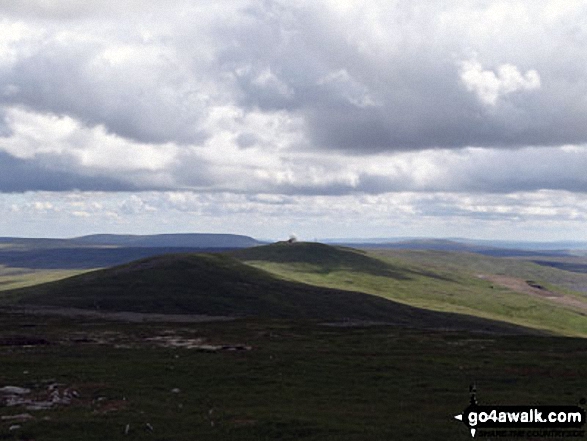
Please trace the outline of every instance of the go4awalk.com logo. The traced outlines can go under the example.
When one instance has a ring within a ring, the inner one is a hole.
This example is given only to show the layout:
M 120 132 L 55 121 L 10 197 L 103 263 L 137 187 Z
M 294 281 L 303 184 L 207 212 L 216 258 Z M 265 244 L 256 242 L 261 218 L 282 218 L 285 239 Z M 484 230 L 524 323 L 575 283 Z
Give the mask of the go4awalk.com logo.
M 582 428 L 586 420 L 586 414 L 584 409 L 578 406 L 544 405 L 539 406 L 509 405 L 478 405 L 475 388 L 473 385 L 470 389 L 471 396 L 469 405 L 462 413 L 455 416 L 454 418 L 464 423 L 469 429 L 472 437 L 478 435 L 486 437 L 555 438 L 583 437 L 585 432 Z M 585 400 L 581 399 L 580 403 L 585 405 Z

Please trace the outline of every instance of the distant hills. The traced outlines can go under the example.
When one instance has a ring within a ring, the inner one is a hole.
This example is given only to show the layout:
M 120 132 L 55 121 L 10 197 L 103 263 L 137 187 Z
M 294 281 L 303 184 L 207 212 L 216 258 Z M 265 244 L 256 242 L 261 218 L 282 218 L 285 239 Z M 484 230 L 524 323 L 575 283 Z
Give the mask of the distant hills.
M 39 269 L 79 269 L 102 268 L 125 263 L 146 257 L 176 252 L 214 251 L 231 250 L 260 245 L 264 243 L 247 236 L 228 234 L 172 234 L 150 235 L 121 235 L 100 234 L 67 239 L 21 238 L 0 238 L 0 265 L 11 267 Z
M 257 246 L 263 243 L 248 236 L 229 234 L 203 234 L 170 234 L 148 235 L 118 235 L 102 234 L 92 235 L 71 239 L 75 243 L 85 245 L 104 245 L 130 247 L 162 247 L 201 248 L 243 248 Z
M 97 234 L 67 239 L 0 237 L 0 266 L 36 269 L 83 269 L 102 268 L 127 263 L 141 258 L 177 252 L 211 252 L 253 248 L 267 243 L 248 236 L 231 234 L 215 234 L 188 233 L 182 234 L 136 235 Z M 587 242 L 524 242 L 486 241 L 462 239 L 393 239 L 351 239 L 345 240 L 330 239 L 329 244 L 368 249 L 392 249 L 449 251 L 468 252 L 497 257 L 576 257 L 587 256 Z M 574 270 L 578 267 L 573 261 L 573 265 L 564 268 Z M 561 263 L 551 265 L 563 268 Z M 581 271 L 586 270 L 581 262 Z
M 229 234 L 215 234 L 187 233 L 185 234 L 132 235 L 98 234 L 66 239 L 22 238 L 0 238 L 0 243 L 21 248 L 48 248 L 93 247 L 159 247 L 170 248 L 174 247 L 187 248 L 241 248 L 255 246 L 263 243 L 248 236 Z
M 460 239 L 429 239 L 413 238 L 405 239 L 397 238 L 385 239 L 357 239 L 353 240 L 337 239 L 327 239 L 327 243 L 363 248 L 377 248 L 425 250 L 471 252 L 491 256 L 503 257 L 544 256 L 567 256 L 587 254 L 587 242 L 573 241 L 546 242 L 500 241 Z
M 318 244 L 277 244 L 226 254 L 175 254 L 152 257 L 107 269 L 94 271 L 58 281 L 10 291 L 8 295 L 22 305 L 44 305 L 56 307 L 70 307 L 106 311 L 119 311 L 221 315 L 249 317 L 326 320 L 331 321 L 346 321 L 350 320 L 373 321 L 418 328 L 471 330 L 506 333 L 521 333 L 536 332 L 514 325 L 466 315 L 426 310 L 363 293 L 317 286 L 288 280 L 241 262 L 236 258 L 272 259 L 302 262 L 315 259 L 337 267 L 348 265 L 359 270 L 397 279 L 404 276 L 380 260 L 371 258 L 360 252 Z

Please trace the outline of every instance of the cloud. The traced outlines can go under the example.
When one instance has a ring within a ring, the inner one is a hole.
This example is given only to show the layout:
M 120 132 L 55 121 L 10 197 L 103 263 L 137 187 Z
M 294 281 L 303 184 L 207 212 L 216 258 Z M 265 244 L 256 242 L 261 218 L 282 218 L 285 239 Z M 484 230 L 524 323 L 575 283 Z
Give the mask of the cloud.
M 0 149 L 5 173 L 0 191 L 92 189 L 117 191 L 132 189 L 284 195 L 375 195 L 398 191 L 502 193 L 548 189 L 585 192 L 584 153 L 587 142 L 587 83 L 586 6 L 581 2 L 506 2 L 375 1 L 364 4 L 345 2 L 227 0 L 221 4 L 176 0 L 171 2 L 102 0 L 86 3 L 27 0 L 0 4 Z
M 503 193 L 548 189 L 587 192 L 587 179 L 584 172 L 587 167 L 586 145 L 570 145 L 559 147 L 530 147 L 514 150 L 493 148 L 437 149 L 408 152 L 345 155 L 339 152 L 326 153 L 306 148 L 297 134 L 300 121 L 283 112 L 244 112 L 234 107 L 220 108 L 206 119 L 206 128 L 215 134 L 203 145 L 190 147 L 171 143 L 157 144 L 144 144 L 109 133 L 101 126 L 87 128 L 71 117 L 35 113 L 19 109 L 9 109 L 6 119 L 13 134 L 0 141 L 3 175 L 0 191 L 54 190 L 63 191 L 74 189 L 114 191 L 139 190 L 190 190 L 198 192 L 232 192 L 244 194 L 317 195 L 381 194 L 400 191 Z
M 386 4 L 376 2 L 360 7 L 315 6 L 305 1 L 289 7 L 279 2 L 265 2 L 249 8 L 247 18 L 233 31 L 238 37 L 232 47 L 221 51 L 224 71 L 237 77 L 239 104 L 269 110 L 284 109 L 302 116 L 310 144 L 318 148 L 356 154 L 474 146 L 516 148 L 531 145 L 549 145 L 586 142 L 587 132 L 579 117 L 587 113 L 584 100 L 578 98 L 587 92 L 578 72 L 586 73 L 577 56 L 584 51 L 580 29 L 574 34 L 565 31 L 587 16 L 579 3 L 558 10 L 549 2 L 546 12 L 527 3 L 509 4 L 505 2 L 469 2 L 465 5 L 452 2 L 428 2 L 424 8 L 410 2 L 400 1 Z M 289 92 L 287 99 L 270 89 L 253 86 L 253 80 L 238 76 L 238 72 L 251 66 L 269 69 Z M 570 88 L 581 90 L 577 96 L 567 93 Z
M 587 218 L 587 203 L 584 196 L 563 191 L 543 190 L 505 194 L 396 192 L 378 195 L 316 196 L 290 196 L 281 201 L 273 195 L 263 195 L 255 200 L 244 194 L 175 192 L 110 193 L 80 192 L 67 193 L 43 192 L 5 195 L 0 201 L 0 224 L 6 235 L 69 237 L 96 232 L 109 232 L 145 234 L 174 231 L 229 232 L 283 240 L 292 231 L 298 232 L 302 241 L 323 237 L 377 237 L 418 236 L 492 238 L 547 240 L 563 239 L 586 240 L 583 226 Z
M 71 171 L 51 167 L 47 165 L 55 160 L 59 163 L 63 160 L 50 155 L 43 155 L 27 160 L 23 160 L 12 156 L 5 152 L 0 151 L 0 191 L 5 193 L 32 191 L 54 191 L 58 192 L 75 190 L 122 191 L 137 190 L 136 186 L 131 183 L 121 181 L 114 178 L 101 176 L 86 176 Z
M 46 112 L 70 116 L 90 126 L 103 125 L 109 131 L 120 136 L 137 141 L 158 143 L 172 140 L 179 143 L 199 143 L 207 136 L 198 126 L 198 119 L 203 115 L 207 94 L 203 89 L 203 85 L 195 83 L 183 65 L 174 58 L 174 54 L 157 45 L 111 43 L 85 40 L 83 35 L 74 35 L 65 42 L 55 36 L 37 47 L 35 53 L 17 61 L 5 72 L 0 71 L 0 80 L 13 92 L 4 94 L 0 99 L 6 105 L 19 105 L 38 112 Z
M 461 79 L 469 91 L 474 92 L 482 103 L 491 106 L 495 106 L 499 97 L 503 97 L 517 91 L 528 91 L 535 90 L 540 88 L 540 76 L 536 70 L 529 70 L 523 76 L 519 71 L 517 67 L 509 64 L 500 65 L 497 69 L 497 74 L 490 70 L 484 70 L 479 62 L 472 60 L 461 62 Z
M 89 126 L 101 125 L 113 134 L 144 143 L 204 144 L 213 134 L 206 127 L 206 120 L 216 107 L 235 106 L 245 111 L 286 112 L 305 121 L 299 132 L 313 148 L 365 154 L 382 152 L 475 146 L 513 147 L 587 142 L 585 92 L 585 30 L 581 26 L 587 14 L 579 1 L 559 6 L 545 0 L 540 8 L 529 2 L 428 2 L 425 7 L 406 1 L 344 6 L 329 2 L 227 1 L 222 8 L 199 2 L 173 1 L 163 7 L 156 2 L 116 2 L 105 0 L 90 3 L 31 1 L 1 5 L 8 14 L 1 25 L 12 31 L 0 34 L 0 80 L 4 87 L 0 100 L 6 106 L 24 106 L 32 111 L 67 115 Z M 120 26 L 123 17 L 133 19 Z
M 529 148 L 512 151 L 474 148 L 459 151 L 437 150 L 415 153 L 405 153 L 385 158 L 379 158 L 378 167 L 363 167 L 355 190 L 376 194 L 399 191 L 485 193 L 502 194 L 522 191 L 555 190 L 562 190 L 580 193 L 587 192 L 587 178 L 582 171 L 587 165 L 587 147 L 567 147 L 557 148 Z

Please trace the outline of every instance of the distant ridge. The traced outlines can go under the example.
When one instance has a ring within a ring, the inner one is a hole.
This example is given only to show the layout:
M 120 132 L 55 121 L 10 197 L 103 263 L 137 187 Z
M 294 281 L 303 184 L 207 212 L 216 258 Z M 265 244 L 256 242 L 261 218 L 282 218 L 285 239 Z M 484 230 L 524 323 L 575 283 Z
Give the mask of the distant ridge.
M 76 244 L 91 245 L 103 245 L 131 247 L 168 247 L 191 248 L 245 248 L 260 245 L 263 243 L 251 237 L 242 235 L 226 234 L 188 233 L 184 234 L 132 235 L 97 234 L 79 237 L 70 240 Z
M 389 237 L 387 238 L 329 238 L 320 240 L 322 243 L 354 246 L 373 246 L 377 247 L 384 246 L 388 247 L 392 245 L 403 246 L 409 246 L 413 244 L 427 245 L 432 247 L 436 246 L 475 247 L 482 249 L 505 249 L 523 251 L 546 251 L 561 252 L 573 250 L 587 250 L 587 241 L 572 240 L 554 241 L 495 240 L 481 239 L 472 239 L 456 237 L 445 238 L 423 237 Z
M 247 236 L 230 234 L 195 234 L 127 235 L 100 234 L 67 239 L 18 238 L 0 238 L 0 264 L 9 267 L 40 269 L 84 269 L 99 268 L 122 264 L 146 257 L 170 253 L 187 252 L 202 252 L 225 251 L 257 246 L 263 243 Z
M 481 241 L 462 239 L 401 239 L 388 241 L 373 239 L 367 239 L 363 242 L 357 242 L 333 241 L 329 243 L 362 248 L 376 248 L 444 251 L 470 252 L 490 256 L 500 257 L 563 256 L 572 255 L 574 250 L 587 249 L 587 243 L 579 242 L 518 242 L 496 241 Z
M 100 234 L 90 235 L 66 239 L 38 238 L 0 237 L 0 244 L 5 244 L 15 248 L 38 249 L 84 247 L 101 247 L 105 246 L 114 247 L 147 247 L 152 248 L 156 247 L 169 248 L 177 247 L 182 248 L 243 248 L 260 245 L 264 243 L 248 236 L 231 234 L 185 233 L 179 234 L 134 235 Z

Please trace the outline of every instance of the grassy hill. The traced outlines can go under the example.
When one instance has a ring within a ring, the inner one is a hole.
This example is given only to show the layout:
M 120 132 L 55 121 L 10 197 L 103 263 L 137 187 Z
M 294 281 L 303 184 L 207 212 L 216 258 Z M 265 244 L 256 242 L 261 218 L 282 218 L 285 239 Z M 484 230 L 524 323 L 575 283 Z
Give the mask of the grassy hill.
M 455 312 L 483 317 L 551 331 L 562 334 L 587 336 L 587 319 L 585 312 L 571 306 L 554 303 L 547 298 L 534 297 L 496 285 L 472 272 L 472 261 L 476 262 L 475 269 L 486 268 L 492 275 L 497 261 L 501 267 L 513 266 L 518 262 L 466 253 L 426 252 L 412 252 L 411 256 L 424 255 L 425 259 L 403 259 L 389 250 L 376 252 L 355 250 L 350 248 L 333 247 L 315 243 L 278 244 L 237 251 L 232 254 L 250 265 L 263 269 L 285 279 L 325 287 L 363 292 L 422 308 L 438 311 Z M 560 271 L 535 265 L 537 271 Z M 533 265 L 527 262 L 519 262 L 518 265 Z M 445 256 L 435 261 L 434 256 Z M 567 296 L 567 290 L 561 290 Z M 556 286 L 549 287 L 556 291 Z
M 474 320 L 471 316 L 567 335 L 587 336 L 587 318 L 579 297 L 572 297 L 572 302 L 558 303 L 545 296 L 530 295 L 512 288 L 512 284 L 500 285 L 471 271 L 483 268 L 494 271 L 496 264 L 508 267 L 507 261 L 477 255 L 478 263 L 469 255 L 461 253 L 443 253 L 444 259 L 433 259 L 439 252 L 413 252 L 411 259 L 390 255 L 313 243 L 288 243 L 283 242 L 220 254 L 173 254 L 153 257 L 108 269 L 89 272 L 70 278 L 18 290 L 2 291 L 5 301 L 17 299 L 21 303 L 118 311 L 173 313 L 335 320 L 350 319 L 389 322 L 413 327 L 483 328 L 490 322 Z M 561 296 L 579 295 L 548 285 L 549 292 Z M 541 267 L 528 262 L 518 262 L 517 265 L 533 265 L 541 271 L 561 272 L 554 268 Z M 544 281 L 539 278 L 532 278 L 539 284 Z
M 369 256 L 366 252 L 350 248 L 334 246 L 317 243 L 295 242 L 297 243 L 280 242 L 266 246 L 244 249 L 230 253 L 235 257 L 243 261 L 253 262 L 269 262 L 288 265 L 299 269 L 304 268 L 325 274 L 335 271 L 348 271 L 359 272 L 375 276 L 389 277 L 398 280 L 407 280 L 416 275 L 421 274 L 405 267 L 392 266 L 385 262 Z M 427 273 L 428 277 L 440 277 L 433 273 Z
M 484 274 L 497 274 L 536 280 L 555 285 L 560 289 L 561 288 L 587 293 L 587 275 L 584 270 L 587 262 L 584 258 L 577 257 L 555 258 L 547 256 L 539 258 L 503 258 L 484 256 L 472 253 L 463 253 L 423 250 L 370 250 L 368 254 L 384 259 L 422 266 L 437 271 L 449 271 L 453 273 Z
M 430 311 L 394 302 L 364 293 L 321 287 L 285 280 L 261 270 L 244 264 L 230 256 L 217 254 L 174 254 L 145 259 L 108 269 L 89 272 L 69 278 L 36 286 L 3 292 L 1 296 L 13 304 L 84 308 L 105 311 L 121 311 L 171 313 L 184 313 L 249 317 L 333 320 L 358 320 L 377 321 L 417 328 L 461 329 L 511 333 L 524 333 L 529 331 L 506 323 L 499 323 L 474 317 Z M 337 251 L 333 250 L 332 260 L 337 260 Z

